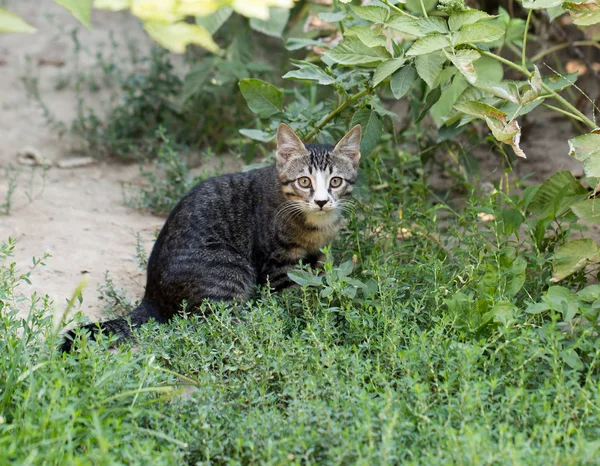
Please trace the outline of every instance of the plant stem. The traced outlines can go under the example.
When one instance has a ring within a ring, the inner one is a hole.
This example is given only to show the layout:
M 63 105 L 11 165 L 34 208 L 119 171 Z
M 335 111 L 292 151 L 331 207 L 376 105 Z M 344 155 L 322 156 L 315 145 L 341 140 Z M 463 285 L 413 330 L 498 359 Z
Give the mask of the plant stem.
M 420 0 L 420 2 L 424 17 L 427 18 L 428 18 L 427 12 L 425 7 L 424 4 L 424 0 Z
M 525 28 L 523 36 L 522 57 L 522 67 L 526 69 L 527 67 L 526 63 L 527 59 L 526 55 L 527 41 L 527 37 L 530 24 L 531 17 L 533 12 L 533 10 L 529 10 L 527 17 L 526 22 Z
M 553 98 L 559 102 L 564 108 L 580 118 L 582 122 L 592 129 L 596 129 L 598 127 L 597 124 L 586 116 L 570 103 L 547 85 L 542 82 L 542 86 L 545 91 L 551 94 Z
M 574 119 L 583 123 L 586 123 L 580 117 L 572 113 L 562 109 L 549 104 L 543 103 L 541 105 L 552 110 L 557 112 L 563 114 L 568 117 Z
M 561 104 L 563 108 L 567 110 L 578 117 L 581 121 L 592 129 L 598 128 L 595 122 L 587 117 L 575 107 L 546 84 L 542 82 L 542 88 Z M 520 72 L 530 79 L 532 75 L 527 69 L 509 61 L 489 51 L 479 50 L 480 53 L 496 60 Z
M 546 56 L 559 50 L 573 46 L 577 47 L 584 46 L 594 47 L 600 50 L 600 43 L 592 40 L 586 40 L 582 41 L 576 41 L 568 43 L 564 43 L 553 46 L 546 50 L 542 51 L 535 55 L 531 58 L 531 62 L 535 62 Z
M 531 77 L 531 73 L 527 70 L 516 64 L 500 56 L 488 51 L 482 50 L 478 50 L 481 54 L 487 56 L 496 60 L 524 74 L 529 78 Z
M 309 133 L 305 136 L 305 140 L 308 141 L 312 139 L 326 124 L 334 118 L 346 108 L 351 104 L 366 95 L 372 92 L 374 88 L 367 88 L 362 91 L 347 99 L 338 106 L 327 115 L 321 119 Z
M 396 6 L 392 4 L 387 0 L 380 0 L 391 9 L 401 14 L 416 20 L 418 18 L 410 14 Z

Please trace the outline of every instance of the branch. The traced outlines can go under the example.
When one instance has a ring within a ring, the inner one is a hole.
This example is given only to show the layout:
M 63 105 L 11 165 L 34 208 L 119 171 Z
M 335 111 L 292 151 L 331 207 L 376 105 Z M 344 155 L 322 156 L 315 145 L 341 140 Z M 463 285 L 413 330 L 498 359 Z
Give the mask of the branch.
M 592 129 L 596 129 L 597 125 L 594 121 L 590 119 L 565 99 L 543 82 L 542 85 L 543 89 L 562 105 L 562 107 L 575 115 L 585 124 Z M 511 62 L 491 52 L 483 50 L 479 50 L 480 53 L 496 60 L 518 71 L 523 74 L 529 79 L 531 78 L 532 74 L 526 68 Z
M 341 104 L 327 115 L 320 120 L 310 132 L 306 135 L 304 139 L 308 141 L 318 134 L 321 129 L 329 122 L 345 109 L 351 104 L 355 102 L 364 96 L 371 93 L 375 89 L 368 87 L 367 88 L 353 96 L 347 99 Z

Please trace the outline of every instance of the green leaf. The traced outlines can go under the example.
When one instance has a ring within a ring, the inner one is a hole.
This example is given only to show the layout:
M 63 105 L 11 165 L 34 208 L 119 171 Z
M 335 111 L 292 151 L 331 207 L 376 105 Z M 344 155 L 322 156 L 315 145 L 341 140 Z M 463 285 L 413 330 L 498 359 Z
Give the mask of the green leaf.
M 475 44 L 485 42 L 491 42 L 501 38 L 504 34 L 504 30 L 492 25 L 488 24 L 474 23 L 476 24 L 469 24 L 462 27 L 458 32 L 454 33 L 453 40 L 453 45 L 456 46 L 464 44 Z
M 251 28 L 256 31 L 272 37 L 281 38 L 288 21 L 290 14 L 290 10 L 286 8 L 269 7 L 269 19 L 263 20 L 254 17 L 250 18 L 249 23 Z
M 251 129 L 240 129 L 239 132 L 243 135 L 248 137 L 251 139 L 263 142 L 269 142 L 275 139 L 275 134 L 266 132 L 261 130 Z
M 416 118 L 415 123 L 419 123 L 427 114 L 427 113 L 435 103 L 439 100 L 442 93 L 440 87 L 436 87 L 436 88 L 430 91 L 427 95 L 425 100 L 425 104 L 418 117 Z
M 18 16 L 5 8 L 0 7 L 0 32 L 5 33 L 33 33 L 37 29 L 27 23 Z
M 323 286 L 322 282 L 321 277 L 311 274 L 306 271 L 302 270 L 295 270 L 288 272 L 288 277 L 293 281 L 301 286 L 306 287 L 314 286 L 317 287 Z
M 508 301 L 499 301 L 491 308 L 489 312 L 493 317 L 495 322 L 498 322 L 506 326 L 510 324 L 515 318 L 516 313 L 517 309 L 514 304 Z
M 431 17 L 427 18 L 419 18 L 418 22 L 420 29 L 422 35 L 426 35 L 432 33 L 439 33 L 444 34 L 448 32 L 448 26 L 446 22 L 443 18 L 439 17 Z
M 599 261 L 598 253 L 599 253 L 598 247 L 592 239 L 579 239 L 570 241 L 558 249 L 554 256 L 553 273 L 551 281 L 557 282 L 584 268 L 588 265 Z
M 546 11 L 548 14 L 549 20 L 550 22 L 554 21 L 557 17 L 561 16 L 565 11 L 562 6 L 562 3 L 561 5 L 551 8 L 547 9 Z
M 451 31 L 456 31 L 460 29 L 463 25 L 472 24 L 476 23 L 483 20 L 493 19 L 496 16 L 492 16 L 483 11 L 479 10 L 469 10 L 456 13 L 451 15 L 448 19 L 448 24 Z
M 577 296 L 582 300 L 586 302 L 593 302 L 600 299 L 600 284 L 593 284 L 589 285 L 577 292 Z
M 447 59 L 438 53 L 432 53 L 432 54 L 416 56 L 415 64 L 418 75 L 426 82 L 431 89 L 433 89 Z
M 477 74 L 473 64 L 474 61 L 478 60 L 481 56 L 476 50 L 462 49 L 451 52 L 444 50 L 444 54 L 465 77 L 469 83 L 474 84 L 477 80 Z
M 584 369 L 584 365 L 580 358 L 575 349 L 572 348 L 561 352 L 561 356 L 566 364 L 573 369 L 577 371 L 580 371 Z
M 431 53 L 442 49 L 451 46 L 450 42 L 447 36 L 441 34 L 435 33 L 437 34 L 431 34 L 421 38 L 416 41 L 415 42 L 406 53 L 407 56 L 412 56 L 423 55 Z
M 239 87 L 250 109 L 262 118 L 268 118 L 282 110 L 283 106 L 283 94 L 281 90 L 271 84 L 258 79 L 246 78 L 239 81 Z
M 347 14 L 345 11 L 339 11 L 335 12 L 322 12 L 318 14 L 318 18 L 330 23 L 340 22 L 342 20 L 346 18 Z
M 212 72 L 211 67 L 205 63 L 201 63 L 192 67 L 186 75 L 183 82 L 183 86 L 181 96 L 181 103 L 185 103 L 189 99 L 194 96 L 199 94 Z
M 358 110 L 353 116 L 351 126 L 358 124 L 361 124 L 362 128 L 362 136 L 360 148 L 360 151 L 363 156 L 368 156 L 376 146 L 380 139 L 383 132 L 383 126 L 376 113 L 374 110 L 365 109 Z
M 390 84 L 391 90 L 395 98 L 398 99 L 402 98 L 408 91 L 415 81 L 417 80 L 418 76 L 417 72 L 413 64 L 408 64 L 400 70 L 393 75 Z
M 421 31 L 418 20 L 399 14 L 392 14 L 385 24 L 385 26 L 402 33 L 414 36 L 420 37 L 424 35 Z
M 563 0 L 522 0 L 522 6 L 527 9 L 532 9 L 536 10 L 552 8 L 557 6 L 561 4 Z
M 588 195 L 588 191 L 583 187 L 579 181 L 575 179 L 571 172 L 567 171 L 560 171 L 551 176 L 540 185 L 528 207 L 531 212 L 543 218 L 552 215 L 562 213 L 574 203 L 582 200 Z
M 359 6 L 351 5 L 350 8 L 355 14 L 361 18 L 374 23 L 381 24 L 385 23 L 388 18 L 389 14 L 389 10 L 387 8 L 379 6 Z
M 459 111 L 468 115 L 483 119 L 487 116 L 490 116 L 499 119 L 505 118 L 506 114 L 500 110 L 494 107 L 479 101 L 467 101 L 455 105 L 454 108 Z
M 299 62 L 292 62 L 298 69 L 289 72 L 282 77 L 285 79 L 294 79 L 315 81 L 319 84 L 324 85 L 329 85 L 336 82 L 335 78 L 329 75 L 321 68 L 309 62 L 303 61 Z
M 588 199 L 575 203 L 571 205 L 571 210 L 576 214 L 578 218 L 583 220 L 588 223 L 594 224 L 596 223 L 600 223 L 600 199 L 596 198 Z
M 76 19 L 77 19 L 89 29 L 91 29 L 91 22 L 90 18 L 91 14 L 92 0 L 55 0 L 56 3 L 62 6 L 71 12 Z
M 575 24 L 581 26 L 589 26 L 595 24 L 600 23 L 600 5 L 595 1 L 590 2 L 566 2 L 562 4 L 563 8 L 568 9 L 572 19 Z
M 397 58 L 386 61 L 380 64 L 375 71 L 373 78 L 373 86 L 377 86 L 381 82 L 390 76 L 398 70 L 405 62 L 405 58 Z
M 356 37 L 347 37 L 334 48 L 324 55 L 337 63 L 347 65 L 365 65 L 376 64 L 387 59 L 391 58 L 389 52 L 383 47 L 368 47 Z
M 324 42 L 317 40 L 302 38 L 289 38 L 285 43 L 285 47 L 287 50 L 294 51 L 309 46 L 316 46 L 321 47 L 325 46 Z
M 567 88 L 574 84 L 577 80 L 578 76 L 578 72 L 574 72 L 566 75 L 558 75 L 546 76 L 542 78 L 543 83 L 553 90 L 558 92 Z
M 488 93 L 500 98 L 519 105 L 519 94 L 517 86 L 513 82 L 505 81 L 501 82 L 497 82 L 477 81 L 474 85 L 478 88 Z
M 340 264 L 337 268 L 337 275 L 340 277 L 346 277 L 350 275 L 354 269 L 354 263 L 350 260 Z
M 539 314 L 550 310 L 550 306 L 546 303 L 545 302 L 541 302 L 539 303 L 535 303 L 531 304 L 526 308 L 525 312 L 531 314 Z
M 569 155 L 584 163 L 584 170 L 587 177 L 600 177 L 600 129 L 596 129 L 589 133 L 569 140 Z
M 369 27 L 363 26 L 355 26 L 348 29 L 344 34 L 346 36 L 357 36 L 367 47 L 385 46 L 386 42 L 386 36 L 382 34 L 377 30 Z
M 209 34 L 214 35 L 228 19 L 229 19 L 233 12 L 233 9 L 229 7 L 223 7 L 214 12 L 213 14 L 205 16 L 196 16 L 196 23 L 201 26 L 205 28 L 209 33 Z

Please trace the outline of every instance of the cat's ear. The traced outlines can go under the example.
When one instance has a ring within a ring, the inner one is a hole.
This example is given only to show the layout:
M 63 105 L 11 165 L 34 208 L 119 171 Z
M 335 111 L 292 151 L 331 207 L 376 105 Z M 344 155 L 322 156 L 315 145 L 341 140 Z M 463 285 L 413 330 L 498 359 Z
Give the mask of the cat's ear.
M 361 126 L 358 124 L 353 127 L 336 145 L 332 152 L 337 155 L 349 158 L 355 168 L 357 167 L 360 159 L 360 154 Z
M 303 143 L 290 126 L 284 123 L 280 123 L 277 132 L 277 151 L 276 156 L 278 164 L 283 164 L 296 155 L 306 153 L 306 148 Z

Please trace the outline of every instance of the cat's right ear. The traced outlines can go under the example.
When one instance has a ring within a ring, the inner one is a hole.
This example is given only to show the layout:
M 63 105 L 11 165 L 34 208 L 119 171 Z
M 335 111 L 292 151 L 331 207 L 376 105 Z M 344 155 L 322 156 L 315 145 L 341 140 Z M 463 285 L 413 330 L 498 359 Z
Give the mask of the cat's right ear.
M 291 158 L 302 154 L 306 152 L 306 148 L 303 143 L 290 126 L 284 123 L 280 123 L 277 132 L 277 148 L 276 157 L 278 165 L 283 165 Z

